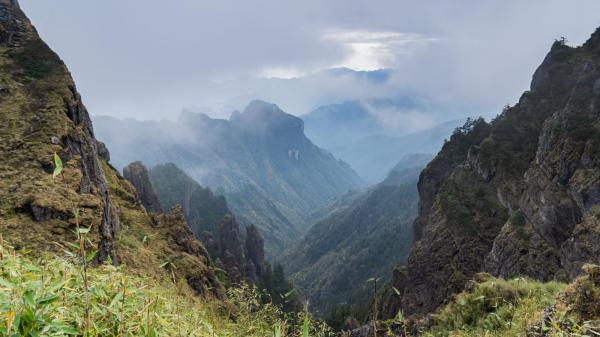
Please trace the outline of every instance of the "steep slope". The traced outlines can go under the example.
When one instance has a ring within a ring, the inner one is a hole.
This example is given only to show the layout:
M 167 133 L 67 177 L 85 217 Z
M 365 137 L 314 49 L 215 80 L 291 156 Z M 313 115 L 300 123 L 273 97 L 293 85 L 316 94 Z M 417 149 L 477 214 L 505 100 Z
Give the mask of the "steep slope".
M 203 236 L 205 231 L 217 236 L 219 225 L 225 216 L 231 213 L 224 197 L 215 195 L 209 188 L 205 188 L 200 185 L 174 164 L 168 163 L 169 164 L 158 165 L 150 169 L 149 175 L 151 183 L 161 202 L 167 210 L 179 204 L 183 207 L 184 214 L 191 228 L 199 239 Z
M 361 184 L 360 179 L 348 165 L 335 159 L 332 155 L 314 145 L 304 134 L 303 120 L 282 112 L 276 105 L 253 100 L 242 113 L 234 114 L 230 120 L 211 119 L 206 115 L 188 112 L 182 113 L 177 122 L 155 121 L 140 122 L 132 120 L 121 121 L 107 117 L 98 117 L 95 121 L 99 135 L 112 149 L 112 159 L 119 168 L 134 160 L 140 160 L 149 166 L 170 162 L 174 163 L 201 184 L 226 197 L 232 211 L 243 224 L 255 224 L 265 236 L 267 252 L 274 254 L 279 252 L 304 230 L 303 215 L 316 208 L 330 198 L 340 195 Z
M 205 249 L 193 236 L 183 218 L 178 212 L 156 217 L 149 215 L 140 204 L 134 189 L 107 164 L 108 151 L 96 141 L 90 119 L 66 67 L 60 59 L 39 37 L 36 31 L 15 1 L 1 0 L 0 6 L 0 155 L 3 159 L 0 168 L 0 234 L 19 250 L 31 251 L 35 256 L 54 251 L 62 254 L 76 238 L 75 231 L 78 226 L 89 228 L 88 237 L 93 244 L 85 244 L 88 251 L 96 250 L 95 260 L 97 264 L 107 262 L 127 264 L 130 272 L 161 280 L 168 280 L 174 277 L 187 281 L 189 288 L 201 294 L 212 294 L 220 298 L 224 297 L 223 289 L 215 276 Z M 64 168 L 61 174 L 53 178 L 53 159 L 55 152 L 61 158 Z M 168 259 L 175 259 L 173 273 L 165 271 L 161 266 Z M 151 238 L 153 244 L 144 243 L 144 238 Z
M 206 247 L 216 266 L 227 273 L 226 279 L 230 285 L 238 285 L 244 282 L 251 285 L 255 285 L 271 293 L 272 297 L 278 297 L 282 294 L 274 292 L 272 278 L 272 270 L 265 257 L 264 240 L 256 226 L 248 225 L 243 229 L 232 215 L 227 206 L 227 202 L 223 196 L 214 195 L 210 189 L 202 187 L 193 179 L 187 175 L 173 163 L 154 166 L 148 174 L 152 183 L 148 182 L 150 188 L 155 189 L 162 203 L 169 208 L 181 206 L 185 217 L 196 237 L 200 239 Z M 138 167 L 138 171 L 145 172 L 145 167 L 140 163 L 134 163 L 126 167 L 133 165 Z
M 154 190 L 153 185 L 150 181 L 149 175 L 147 170 L 140 161 L 127 165 L 123 170 L 123 177 L 129 181 L 134 187 L 138 193 L 138 196 L 142 204 L 148 211 L 156 213 L 163 213 L 163 208 Z M 170 209 L 175 205 L 169 205 L 168 209 Z
M 555 42 L 546 58 L 534 74 L 530 91 L 524 93 L 516 106 L 505 109 L 490 125 L 481 120 L 470 121 L 464 128 L 457 130 L 435 159 L 424 170 L 419 179 L 419 215 L 415 223 L 415 244 L 402 275 L 396 278 L 396 286 L 402 293 L 401 308 L 408 314 L 422 315 L 434 310 L 447 301 L 452 294 L 460 291 L 468 280 L 478 271 L 487 271 L 497 276 L 525 275 L 540 280 L 562 279 L 569 280 L 580 274 L 582 263 L 600 261 L 599 241 L 600 161 L 600 28 L 582 47 L 572 48 L 559 41 Z
M 302 240 L 290 249 L 284 261 L 295 284 L 300 287 L 314 308 L 324 313 L 341 304 L 352 305 L 365 309 L 371 287 L 366 281 L 371 277 L 387 278 L 390 270 L 394 265 L 405 262 L 412 243 L 412 226 L 417 210 L 417 197 L 416 182 L 419 173 L 432 156 L 426 155 L 412 155 L 401 161 L 384 182 L 366 191 L 361 192 L 350 204 L 341 203 L 342 207 L 314 225 Z

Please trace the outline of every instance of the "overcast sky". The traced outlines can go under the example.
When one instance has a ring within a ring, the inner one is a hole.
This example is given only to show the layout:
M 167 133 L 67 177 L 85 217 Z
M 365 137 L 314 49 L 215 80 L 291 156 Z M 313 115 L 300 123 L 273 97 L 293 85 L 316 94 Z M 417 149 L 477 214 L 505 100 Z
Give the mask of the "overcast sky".
M 573 46 L 583 43 L 600 23 L 600 0 L 474 0 L 432 1 L 368 0 L 311 0 L 293 1 L 271 0 L 101 0 L 19 0 L 42 36 L 68 65 L 91 113 L 143 119 L 174 118 L 183 108 L 208 109 L 215 116 L 223 116 L 252 98 L 273 100 L 284 109 L 295 114 L 302 114 L 322 102 L 391 94 L 395 92 L 415 92 L 458 114 L 488 114 L 499 111 L 505 103 L 514 103 L 522 91 L 526 90 L 535 67 L 540 63 L 554 39 L 564 35 Z M 289 85 L 256 79 L 260 77 L 295 78 L 341 65 L 358 70 L 394 68 L 395 79 L 381 88 L 366 87 L 360 83 L 339 84 L 317 79 Z

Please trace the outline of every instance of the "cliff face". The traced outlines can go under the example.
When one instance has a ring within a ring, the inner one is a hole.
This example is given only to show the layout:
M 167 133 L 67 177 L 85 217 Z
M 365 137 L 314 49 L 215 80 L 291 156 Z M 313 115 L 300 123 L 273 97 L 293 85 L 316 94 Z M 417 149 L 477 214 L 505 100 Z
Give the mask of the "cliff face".
M 123 168 L 123 176 L 135 187 L 141 202 L 148 211 L 156 213 L 162 213 L 163 211 L 159 200 L 150 181 L 147 169 L 140 161 L 134 162 Z
M 419 215 L 415 223 L 416 242 L 410 255 L 406 269 L 398 272 L 395 286 L 402 291 L 401 306 L 405 313 L 420 315 L 433 311 L 464 286 L 465 282 L 477 272 L 486 271 L 498 276 L 526 275 L 540 280 L 571 279 L 580 274 L 582 263 L 600 261 L 600 250 L 596 244 L 600 238 L 600 29 L 590 40 L 576 49 L 557 41 L 534 75 L 530 91 L 524 93 L 516 105 L 506 109 L 489 124 L 481 120 L 472 121 L 456 132 L 438 155 L 421 174 L 419 182 Z
M 182 206 L 185 217 L 196 236 L 201 238 L 207 231 L 212 237 L 217 237 L 219 225 L 224 216 L 231 213 L 228 207 L 226 199 L 222 196 L 216 195 L 209 188 L 205 188 L 200 185 L 174 164 L 170 163 L 168 164 L 158 165 L 150 169 L 149 175 L 151 183 L 159 198 L 161 203 L 167 208 L 171 208 L 179 204 Z M 211 251 L 211 253 L 217 253 L 217 251 Z
M 84 226 L 92 225 L 97 234 L 98 263 L 110 259 L 117 261 L 114 249 L 115 235 L 119 227 L 119 218 L 115 211 L 108 192 L 107 183 L 98 155 L 98 144 L 95 139 L 90 119 L 67 69 L 59 58 L 39 37 L 33 26 L 14 1 L 1 1 L 0 6 L 0 110 L 0 133 L 3 164 L 0 170 L 2 177 L 0 184 L 2 228 L 6 230 L 28 231 L 33 221 L 41 240 L 35 244 L 47 247 L 56 233 L 65 234 L 67 228 L 54 224 L 56 218 L 73 222 L 75 209 L 79 208 Z M 52 155 L 57 152 L 65 164 L 63 176 L 52 180 Z M 15 241 L 30 241 L 30 235 L 15 235 Z
M 220 251 L 218 255 L 225 270 L 234 284 L 239 284 L 245 282 L 251 285 L 266 286 L 265 273 L 268 267 L 265 261 L 263 239 L 255 226 L 253 225 L 246 227 L 246 236 L 245 243 L 243 243 L 240 227 L 238 223 L 234 217 L 227 215 L 220 224 L 219 233 L 219 249 Z
M 215 277 L 208 256 L 200 243 L 195 239 L 178 213 L 154 218 L 139 205 L 135 189 L 108 164 L 109 154 L 105 146 L 96 140 L 88 113 L 66 67 L 60 59 L 39 37 L 30 22 L 14 1 L 0 0 L 0 157 L 0 233 L 6 241 L 17 249 L 26 248 L 36 255 L 49 251 L 63 253 L 69 242 L 75 241 L 76 224 L 90 229 L 89 238 L 95 247 L 88 246 L 89 251 L 97 249 L 96 262 L 125 263 L 131 270 L 159 279 L 184 278 L 197 293 L 224 297 L 222 287 Z M 53 153 L 59 154 L 64 166 L 62 173 L 53 179 Z M 161 265 L 175 257 L 174 272 L 166 272 Z

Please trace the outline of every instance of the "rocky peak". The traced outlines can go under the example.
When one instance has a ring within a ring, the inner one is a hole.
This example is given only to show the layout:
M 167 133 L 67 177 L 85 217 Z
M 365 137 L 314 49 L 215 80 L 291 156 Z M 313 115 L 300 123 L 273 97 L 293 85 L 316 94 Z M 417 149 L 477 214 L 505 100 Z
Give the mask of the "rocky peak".
M 60 59 L 40 38 L 28 19 L 20 9 L 16 1 L 2 0 L 0 4 L 0 46 L 4 51 L 0 57 L 3 69 L 0 73 L 0 81 L 4 89 L 0 96 L 0 139 L 10 139 L 12 143 L 0 149 L 8 167 L 19 167 L 19 173 L 38 183 L 22 191 L 16 191 L 10 198 L 0 195 L 4 203 L 1 208 L 12 208 L 21 212 L 31 212 L 34 220 L 44 223 L 38 231 L 41 236 L 64 231 L 55 228 L 60 221 L 73 218 L 74 208 L 80 211 L 82 221 L 98 230 L 98 253 L 96 257 L 99 262 L 107 260 L 118 261 L 112 244 L 119 227 L 119 219 L 113 207 L 109 194 L 106 179 L 89 115 L 66 67 Z M 58 153 L 64 164 L 62 186 L 51 176 L 53 153 Z M 22 183 L 17 174 L 2 180 L 11 185 Z M 83 202 L 86 198 L 96 200 L 92 202 Z
M 20 8 L 18 1 L 19 0 L 0 0 L 0 5 L 9 5 L 13 6 L 17 8 Z
M 582 264 L 600 262 L 600 250 L 596 244 L 599 240 L 600 202 L 600 137 L 600 53 L 594 52 L 600 43 L 600 31 L 597 30 L 586 44 L 577 48 L 567 46 L 563 41 L 557 41 L 534 74 L 530 91 L 524 93 L 517 105 L 507 108 L 489 124 L 482 122 L 457 131 L 422 173 L 418 184 L 420 196 L 419 215 L 415 223 L 416 240 L 408 261 L 405 277 L 398 278 L 396 286 L 402 293 L 401 305 L 404 313 L 421 316 L 434 311 L 449 298 L 464 287 L 465 283 L 478 272 L 484 271 L 500 277 L 523 275 L 544 281 L 553 279 L 566 280 L 575 278 L 582 273 Z
M 246 227 L 246 240 L 245 247 L 246 257 L 249 263 L 251 262 L 252 266 L 254 270 L 253 271 L 256 275 L 256 277 L 260 278 L 264 275 L 265 263 L 264 240 L 260 234 L 256 226 L 251 225 Z
M 299 118 L 284 112 L 275 104 L 270 103 L 258 100 L 254 100 L 245 108 L 243 112 L 235 117 L 232 121 L 235 125 L 244 130 L 254 133 L 281 133 L 297 135 L 304 135 L 304 122 Z
M 142 204 L 149 212 L 162 213 L 163 209 L 150 181 L 149 175 L 147 169 L 139 160 L 124 167 L 123 171 L 123 175 L 135 188 L 138 194 L 138 196 Z
M 226 271 L 234 283 L 239 283 L 244 280 L 245 262 L 245 258 L 240 233 L 240 228 L 238 223 L 233 216 L 226 215 L 221 222 L 219 230 L 220 256 Z

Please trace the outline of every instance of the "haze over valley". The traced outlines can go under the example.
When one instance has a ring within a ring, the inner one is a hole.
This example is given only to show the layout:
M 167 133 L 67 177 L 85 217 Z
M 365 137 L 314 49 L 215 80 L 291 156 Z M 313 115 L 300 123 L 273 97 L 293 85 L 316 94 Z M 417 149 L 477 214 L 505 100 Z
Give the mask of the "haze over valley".
M 600 332 L 600 2 L 552 0 L 486 2 L 332 1 L 279 2 L 274 0 L 201 2 L 191 0 L 155 1 L 0 0 L 0 229 L 0 336 L 244 336 L 276 337 L 591 336 Z

